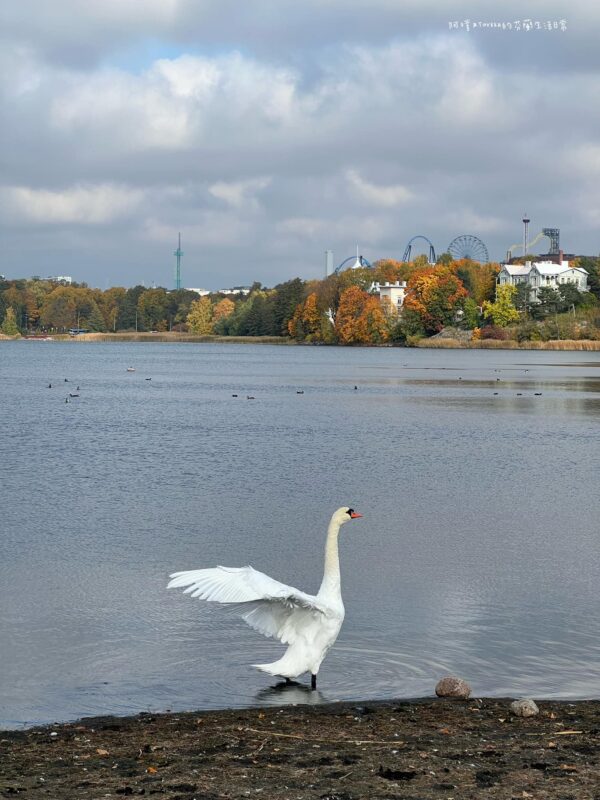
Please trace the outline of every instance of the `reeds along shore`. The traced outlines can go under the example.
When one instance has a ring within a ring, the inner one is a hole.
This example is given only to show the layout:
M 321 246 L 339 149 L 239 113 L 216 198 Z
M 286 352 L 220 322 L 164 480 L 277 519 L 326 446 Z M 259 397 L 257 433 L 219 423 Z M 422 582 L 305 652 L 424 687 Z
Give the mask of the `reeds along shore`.
M 251 337 L 237 336 L 197 335 L 187 333 L 165 332 L 160 333 L 142 332 L 123 332 L 121 333 L 87 333 L 73 337 L 67 334 L 50 334 L 52 339 L 58 341 L 85 342 L 158 342 L 256 344 L 294 345 L 315 346 L 310 344 L 298 342 L 288 337 L 264 336 Z M 600 340 L 551 340 L 547 341 L 485 340 L 463 341 L 451 338 L 428 338 L 419 340 L 414 346 L 429 349 L 479 349 L 502 350 L 538 350 L 561 351 L 600 351 Z M 11 337 L 0 335 L 0 341 L 14 341 L 22 337 Z M 388 343 L 383 345 L 364 345 L 370 347 L 405 346 L 400 344 L 394 345 Z M 329 346 L 324 343 L 319 346 Z
M 115 333 L 88 333 L 75 336 L 50 334 L 51 338 L 62 341 L 83 342 L 148 342 L 152 343 L 161 342 L 224 343 L 238 344 L 243 343 L 288 345 L 297 343 L 287 337 L 267 336 L 248 337 L 244 336 L 232 336 L 202 335 L 174 332 L 120 332 Z
M 239 343 L 262 344 L 276 344 L 295 345 L 299 343 L 287 337 L 262 336 L 258 337 L 230 337 L 209 335 L 203 336 L 181 333 L 90 333 L 68 338 L 74 341 L 176 342 L 205 342 L 239 344 Z M 455 339 L 421 339 L 417 347 L 441 349 L 509 349 L 532 350 L 600 351 L 600 341 L 590 340 L 569 340 L 529 341 L 519 342 L 515 340 L 481 340 L 465 342 Z
M 505 349 L 516 350 L 545 350 L 568 351 L 600 351 L 600 341 L 594 340 L 561 340 L 539 341 L 527 341 L 519 342 L 515 340 L 480 340 L 463 342 L 458 339 L 424 339 L 419 341 L 417 346 L 421 348 L 444 349 L 488 349 L 501 350 Z

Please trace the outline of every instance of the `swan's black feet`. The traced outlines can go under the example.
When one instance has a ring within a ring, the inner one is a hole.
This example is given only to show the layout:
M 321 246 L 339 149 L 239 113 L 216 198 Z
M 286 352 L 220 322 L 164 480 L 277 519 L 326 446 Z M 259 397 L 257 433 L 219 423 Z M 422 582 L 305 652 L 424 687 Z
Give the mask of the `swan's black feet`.
M 290 678 L 286 677 L 285 680 L 285 684 L 288 685 L 292 685 L 294 683 Z
M 317 688 L 317 675 L 315 674 L 311 674 L 311 689 L 314 690 Z

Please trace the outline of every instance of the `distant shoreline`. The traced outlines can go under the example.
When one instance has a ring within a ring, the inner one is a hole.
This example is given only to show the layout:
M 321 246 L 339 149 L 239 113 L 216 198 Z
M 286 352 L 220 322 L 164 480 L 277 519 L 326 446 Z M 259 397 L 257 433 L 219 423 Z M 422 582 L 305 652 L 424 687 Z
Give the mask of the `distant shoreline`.
M 49 339 L 59 342 L 121 342 L 144 343 L 207 343 L 295 345 L 299 343 L 286 337 L 268 336 L 260 336 L 254 337 L 238 336 L 197 335 L 188 333 L 166 332 L 117 332 L 115 333 L 90 333 L 73 336 L 66 334 L 48 334 Z M 33 341 L 44 341 L 43 337 L 21 337 L 22 340 Z M 18 337 L 6 337 L 6 340 L 14 341 Z
M 117 332 L 115 333 L 93 333 L 81 334 L 73 337 L 68 334 L 48 334 L 52 341 L 71 342 L 185 343 L 246 344 L 263 344 L 292 346 L 378 347 L 406 347 L 399 343 L 388 343 L 380 345 L 367 344 L 347 345 L 299 342 L 288 337 L 266 336 L 231 336 L 201 335 L 173 332 Z M 420 340 L 410 347 L 427 349 L 499 350 L 596 351 L 600 351 L 600 340 L 556 340 L 544 341 L 488 340 L 465 341 L 449 338 L 434 338 Z M 0 341 L 11 341 L 22 340 L 17 337 L 7 337 L 0 335 Z M 27 340 L 36 340 L 25 337 L 21 338 Z

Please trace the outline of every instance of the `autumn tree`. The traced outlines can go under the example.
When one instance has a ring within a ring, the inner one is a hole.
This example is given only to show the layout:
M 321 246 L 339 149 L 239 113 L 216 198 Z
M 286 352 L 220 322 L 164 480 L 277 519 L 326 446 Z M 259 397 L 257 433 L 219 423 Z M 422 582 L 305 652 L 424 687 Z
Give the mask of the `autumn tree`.
M 419 315 L 424 331 L 431 334 L 437 333 L 445 326 L 453 323 L 457 312 L 463 306 L 467 293 L 461 281 L 450 266 L 433 267 L 428 265 L 416 270 L 410 277 L 408 281 L 408 291 L 403 307 Z
M 14 281 L 3 293 L 4 304 L 6 308 L 12 307 L 16 319 L 23 321 L 25 314 L 29 314 L 28 301 L 28 294 L 25 281 Z M 37 305 L 34 301 L 34 307 L 37 311 Z M 29 299 L 31 300 L 31 294 Z
M 288 331 L 291 336 L 296 339 L 310 341 L 323 341 L 323 326 L 324 322 L 323 315 L 319 310 L 317 304 L 317 294 L 313 291 L 307 298 L 305 302 L 298 305 L 292 318 L 288 323 Z
M 322 316 L 319 311 L 317 305 L 317 295 L 313 291 L 307 298 L 304 304 L 303 314 L 302 318 L 303 324 L 306 334 L 306 338 L 313 341 L 317 341 L 321 338 L 322 320 Z
M 101 293 L 96 301 L 104 320 L 104 325 L 106 330 L 115 331 L 120 325 L 120 318 L 122 311 L 126 294 L 125 288 L 121 287 L 112 287 Z
M 137 302 L 138 320 L 138 325 L 147 330 L 157 330 L 166 329 L 166 316 L 167 298 L 165 288 L 156 288 L 154 289 L 147 289 L 140 294 Z
M 216 326 L 220 320 L 228 317 L 235 311 L 235 303 L 228 298 L 224 298 L 217 302 L 213 309 L 213 326 Z
M 339 341 L 345 344 L 363 342 L 364 339 L 359 330 L 358 322 L 362 313 L 367 294 L 357 286 L 350 286 L 344 290 L 341 295 L 335 321 L 335 330 Z
M 371 274 L 372 280 L 380 283 L 389 282 L 395 282 L 399 280 L 406 280 L 408 276 L 407 264 L 391 259 L 381 259 L 373 264 Z
M 314 290 L 317 295 L 317 303 L 319 308 L 331 313 L 334 319 L 336 315 L 342 290 L 340 286 L 338 275 L 333 274 L 318 283 Z
M 500 270 L 500 265 L 496 263 L 481 263 L 468 259 L 462 259 L 453 263 L 453 268 L 470 295 L 475 301 L 478 306 L 482 305 L 484 301 L 493 299 L 495 291 L 497 277 Z
M 385 316 L 378 299 L 364 291 L 357 286 L 349 286 L 341 295 L 335 322 L 335 330 L 339 341 L 344 344 L 357 344 L 380 343 L 386 341 L 389 337 L 389 331 Z
M 193 302 L 197 300 L 199 296 L 197 292 L 187 289 L 176 289 L 167 293 L 166 300 L 166 313 L 169 323 L 169 328 L 173 330 L 181 330 L 181 326 L 185 323 Z
M 517 288 L 510 284 L 504 284 L 497 287 L 496 299 L 494 302 L 486 301 L 483 304 L 483 316 L 487 319 L 491 319 L 494 325 L 501 327 L 505 327 L 510 324 L 519 320 L 519 313 L 514 304 L 514 299 L 517 293 Z
M 77 321 L 77 298 L 75 289 L 65 286 L 58 285 L 46 297 L 42 306 L 40 314 L 40 321 L 43 326 L 53 328 L 66 329 L 75 325 Z
M 429 259 L 427 255 L 423 254 L 419 254 L 414 258 L 412 263 L 415 267 L 420 269 L 429 265 Z
M 3 334 L 7 336 L 15 336 L 19 335 L 19 330 L 16 323 L 15 312 L 12 307 L 8 307 L 6 311 L 4 319 L 2 325 L 0 329 Z
M 389 339 L 389 325 L 377 296 L 369 295 L 366 301 L 360 321 L 364 325 L 367 335 L 367 342 L 375 344 L 379 344 L 383 343 Z
M 204 296 L 192 302 L 189 312 L 186 319 L 189 331 L 198 335 L 209 335 L 212 331 L 212 319 L 213 317 L 212 304 L 208 296 Z
M 297 340 L 303 340 L 305 336 L 302 320 L 304 309 L 304 303 L 300 303 L 296 308 L 292 317 L 288 322 L 288 332 L 291 337 Z

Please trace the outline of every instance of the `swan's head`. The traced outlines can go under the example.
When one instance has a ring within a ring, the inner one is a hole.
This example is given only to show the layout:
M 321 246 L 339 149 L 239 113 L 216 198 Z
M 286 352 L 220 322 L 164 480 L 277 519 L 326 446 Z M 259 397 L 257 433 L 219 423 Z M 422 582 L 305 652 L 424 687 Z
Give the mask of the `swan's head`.
M 353 519 L 361 518 L 362 514 L 358 513 L 353 509 L 349 507 L 341 507 L 334 513 L 333 517 L 333 521 L 334 521 L 341 525 Z

